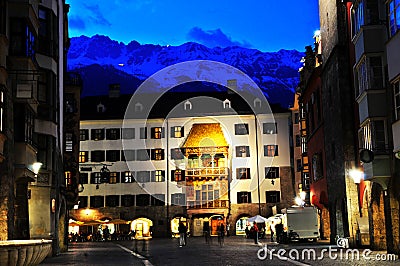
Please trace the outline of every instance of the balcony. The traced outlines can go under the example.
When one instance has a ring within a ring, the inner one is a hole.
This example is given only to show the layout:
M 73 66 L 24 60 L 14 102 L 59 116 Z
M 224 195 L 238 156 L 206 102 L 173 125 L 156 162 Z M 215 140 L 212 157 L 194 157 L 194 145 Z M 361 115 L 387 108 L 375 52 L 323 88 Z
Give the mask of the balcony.
M 359 61 L 363 54 L 368 53 L 376 53 L 384 51 L 384 47 L 387 36 L 386 29 L 384 25 L 364 25 L 355 37 L 353 38 L 353 42 L 355 46 L 355 50 L 356 62 Z
M 388 70 L 388 76 L 390 81 L 397 77 L 400 72 L 400 54 L 398 48 L 399 50 L 400 44 L 400 32 L 398 32 L 387 42 L 386 46 L 387 50 Z
M 188 200 L 187 203 L 187 207 L 190 209 L 219 209 L 228 208 L 229 206 L 229 201 L 227 200 L 223 200 L 205 201 L 197 201 L 199 200 L 192 201 Z
M 197 180 L 201 179 L 214 178 L 218 178 L 222 179 L 227 177 L 229 172 L 227 167 L 202 167 L 198 168 L 190 168 L 186 169 L 186 177 L 190 179 L 195 179 Z

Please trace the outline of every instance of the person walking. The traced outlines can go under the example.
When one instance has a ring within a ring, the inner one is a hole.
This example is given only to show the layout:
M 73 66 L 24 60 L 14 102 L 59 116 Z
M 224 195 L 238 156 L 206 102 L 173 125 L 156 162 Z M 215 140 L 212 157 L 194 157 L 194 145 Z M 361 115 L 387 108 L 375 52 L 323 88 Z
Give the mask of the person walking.
M 279 222 L 279 223 L 275 225 L 276 237 L 277 241 L 275 242 L 282 243 L 283 239 L 284 227 L 281 220 L 280 222 Z
M 203 235 L 204 233 L 206 243 L 209 244 L 211 241 L 210 229 L 209 222 L 207 221 L 205 222 L 203 222 Z
M 255 244 L 258 244 L 258 234 L 259 230 L 256 222 L 254 221 L 253 225 L 254 235 L 254 240 Z
M 223 246 L 224 242 L 225 228 L 224 224 L 222 222 L 218 228 L 218 241 L 220 246 Z
M 179 246 L 181 247 L 185 245 L 186 245 L 186 235 L 185 237 L 187 229 L 187 227 L 182 223 L 184 222 L 179 222 L 178 230 L 179 232 Z
M 275 241 L 274 240 L 274 223 L 272 222 L 270 226 L 270 228 L 271 242 Z

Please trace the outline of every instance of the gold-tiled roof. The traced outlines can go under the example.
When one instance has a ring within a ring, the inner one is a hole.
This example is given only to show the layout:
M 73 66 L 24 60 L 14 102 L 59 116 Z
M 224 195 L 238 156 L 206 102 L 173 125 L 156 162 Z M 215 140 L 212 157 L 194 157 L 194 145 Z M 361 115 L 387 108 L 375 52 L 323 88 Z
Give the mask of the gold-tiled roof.
M 205 123 L 203 124 L 193 124 L 188 136 L 186 140 L 183 145 L 183 148 L 190 147 L 222 147 L 229 146 L 225 138 L 219 123 Z

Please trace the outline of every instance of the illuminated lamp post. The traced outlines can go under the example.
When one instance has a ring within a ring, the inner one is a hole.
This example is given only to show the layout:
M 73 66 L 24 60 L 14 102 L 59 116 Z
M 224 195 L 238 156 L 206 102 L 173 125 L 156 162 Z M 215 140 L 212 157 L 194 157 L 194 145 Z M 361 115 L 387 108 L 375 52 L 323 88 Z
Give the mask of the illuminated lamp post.
M 350 177 L 352 178 L 357 187 L 357 201 L 360 217 L 362 217 L 361 207 L 360 202 L 360 183 L 363 178 L 364 173 L 358 169 L 351 169 L 349 172 Z

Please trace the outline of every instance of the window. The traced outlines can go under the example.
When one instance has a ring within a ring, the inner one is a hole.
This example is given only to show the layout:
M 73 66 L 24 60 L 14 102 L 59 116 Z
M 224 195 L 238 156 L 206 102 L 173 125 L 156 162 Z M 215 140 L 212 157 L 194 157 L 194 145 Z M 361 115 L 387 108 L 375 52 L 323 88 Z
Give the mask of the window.
M 154 139 L 160 139 L 164 137 L 164 131 L 162 127 L 152 127 L 151 130 L 151 138 Z
M 138 150 L 137 151 L 137 161 L 143 161 L 150 160 L 149 154 L 150 156 L 150 150 L 146 149 L 140 149 Z
M 91 161 L 94 162 L 104 162 L 105 160 L 105 151 L 98 150 L 96 151 L 91 151 Z
M 238 204 L 247 203 L 251 203 L 251 192 L 237 192 L 237 202 Z
M 120 151 L 118 150 L 107 150 L 106 153 L 106 158 L 107 158 L 106 160 L 110 162 L 115 162 L 120 160 Z
M 0 131 L 1 133 L 4 129 L 4 108 L 5 106 L 4 101 L 5 103 L 4 86 L 2 85 L 0 85 Z M 2 12 L 4 11 L 0 11 L 0 15 Z M 1 2 L 0 2 L 1 4 L 3 3 Z M 1 20 L 0 22 L 1 24 Z
M 164 160 L 164 150 L 162 149 L 152 149 L 151 152 L 151 159 L 154 160 Z
M 227 99 L 223 101 L 223 107 L 224 109 L 228 109 L 231 108 L 231 102 Z
M 83 163 L 88 162 L 88 151 L 80 151 L 79 154 L 79 163 Z
M 106 198 L 106 207 L 115 207 L 119 206 L 119 196 L 117 195 L 107 195 Z
M 148 194 L 139 194 L 137 195 L 136 196 L 136 206 L 149 206 L 150 204 L 150 195 Z
M 65 174 L 65 178 L 66 184 L 67 186 L 71 186 L 73 183 L 72 172 L 68 171 L 66 171 Z
M 296 168 L 298 172 L 302 170 L 302 160 L 301 159 L 297 159 L 296 162 Z
M 136 181 L 140 183 L 150 182 L 150 172 L 148 171 L 137 171 L 136 174 Z
M 126 207 L 130 207 L 135 205 L 135 199 L 134 195 L 121 195 L 121 206 Z
M 388 2 L 389 9 L 388 7 L 388 11 L 389 10 L 388 14 L 389 18 L 388 17 L 389 25 L 389 31 L 391 36 L 393 36 L 397 33 L 396 32 L 400 30 L 400 0 L 392 0 Z
M 296 135 L 295 138 L 296 138 L 295 142 L 296 141 L 295 145 L 297 146 L 295 147 L 300 147 L 301 145 L 301 139 L 300 135 Z
M 278 145 L 264 145 L 264 156 L 271 157 L 278 156 Z
M 87 129 L 81 129 L 80 132 L 80 141 L 84 141 L 89 140 L 89 130 Z
M 66 133 L 65 136 L 65 151 L 68 152 L 72 152 L 73 150 L 73 134 L 71 133 Z
M 251 178 L 250 173 L 250 168 L 237 168 L 236 171 L 236 178 L 239 179 L 249 179 Z
M 400 120 L 400 80 L 397 80 L 393 85 L 394 92 L 394 96 L 395 112 L 395 116 L 396 120 Z M 400 14 L 400 11 L 399 12 Z
M 352 8 L 352 33 L 353 37 L 356 35 L 364 24 L 364 2 L 365 1 L 361 0 L 359 2 L 354 4 Z
M 186 101 L 184 104 L 184 110 L 191 110 L 192 108 L 192 103 L 190 101 Z
M 173 193 L 175 194 L 171 194 L 171 204 L 174 205 L 181 206 L 185 206 L 186 204 L 186 197 L 185 197 L 186 195 L 182 193 Z
M 110 176 L 109 183 L 111 184 L 115 184 L 120 182 L 120 173 L 118 172 L 110 172 Z
M 176 169 L 178 170 L 173 170 L 171 171 L 171 175 L 172 181 L 178 182 L 185 181 L 185 170 Z
M 263 134 L 277 134 L 277 124 L 275 123 L 263 123 Z
M 90 183 L 93 184 L 99 184 L 103 183 L 101 181 L 101 173 L 99 172 L 93 172 L 95 173 L 91 173 L 91 178 Z
M 178 126 L 173 126 L 175 127 L 171 127 L 171 137 L 174 138 L 182 138 L 184 135 L 184 127 Z
M 122 150 L 123 160 L 128 161 L 132 161 L 136 160 L 136 151 L 134 150 L 124 150 L 123 152 Z
M 87 208 L 88 206 L 88 196 L 79 196 L 78 199 L 78 208 Z
M 248 135 L 249 133 L 248 124 L 235 124 L 235 135 Z
M 146 139 L 147 137 L 147 128 L 145 127 L 141 127 L 140 130 L 140 139 Z
M 266 191 L 266 203 L 276 203 L 280 202 L 280 192 L 278 191 Z
M 120 139 L 120 129 L 118 128 L 109 128 L 111 129 L 106 129 L 106 138 L 109 140 L 116 140 Z
M 122 138 L 125 139 L 134 139 L 135 137 L 135 128 L 123 128 L 122 131 Z
M 171 149 L 171 159 L 177 160 L 182 159 L 184 159 L 184 156 L 180 148 L 175 148 Z
M 165 204 L 165 195 L 163 194 L 155 194 L 151 196 L 151 206 L 164 206 Z
M 322 155 L 319 153 L 315 153 L 312 157 L 312 168 L 313 180 L 316 181 L 322 178 L 323 178 L 323 168 Z
M 54 13 L 49 9 L 39 6 L 39 19 L 38 42 L 38 52 L 52 57 L 57 59 L 58 51 L 58 26 L 57 19 Z
M 34 32 L 27 24 L 27 20 L 23 19 L 16 18 L 12 18 L 10 21 L 10 46 L 9 44 L 10 51 L 10 55 L 16 55 L 29 57 L 34 59 L 35 55 L 35 46 L 36 38 Z
M 133 174 L 131 173 L 133 172 L 127 171 L 122 173 L 123 175 L 121 179 L 121 183 L 133 183 L 134 181 Z
M 94 140 L 104 140 L 104 129 L 92 129 L 91 132 L 91 139 Z
M 24 142 L 31 145 L 35 145 L 34 138 L 34 114 L 29 108 L 25 108 L 21 105 L 22 106 L 18 105 L 18 109 L 24 111 L 15 112 L 15 119 L 14 124 L 20 126 L 16 126 L 14 132 L 15 136 L 15 140 L 18 141 Z M 13 109 L 16 110 L 17 108 Z M 24 123 L 23 125 L 21 124 Z
M 90 206 L 93 208 L 99 208 L 104 207 L 104 197 L 102 196 L 90 196 Z
M 279 167 L 265 167 L 265 178 L 270 179 L 278 178 L 280 177 L 279 174 Z
M 250 157 L 250 153 L 249 146 L 236 146 L 236 157 Z
M 368 57 L 364 57 L 356 67 L 356 97 L 360 95 L 365 91 L 369 89 L 382 89 L 384 86 L 384 71 L 382 63 L 382 59 L 381 56 L 370 56 Z
M 88 173 L 80 173 L 79 176 L 79 183 L 82 184 L 88 184 Z
M 387 149 L 386 139 L 385 120 L 370 120 L 362 125 L 359 130 L 359 145 L 361 149 L 368 149 L 377 153 L 385 153 Z
M 68 113 L 75 113 L 77 110 L 77 106 L 76 101 L 73 94 L 68 93 L 68 94 L 65 95 L 65 112 Z M 43 92 L 45 92 L 45 90 L 40 90 Z M 43 99 L 45 97 L 47 97 L 43 95 Z
M 164 182 L 165 180 L 165 171 L 163 170 L 155 170 L 157 171 L 152 171 L 151 174 L 151 182 Z

